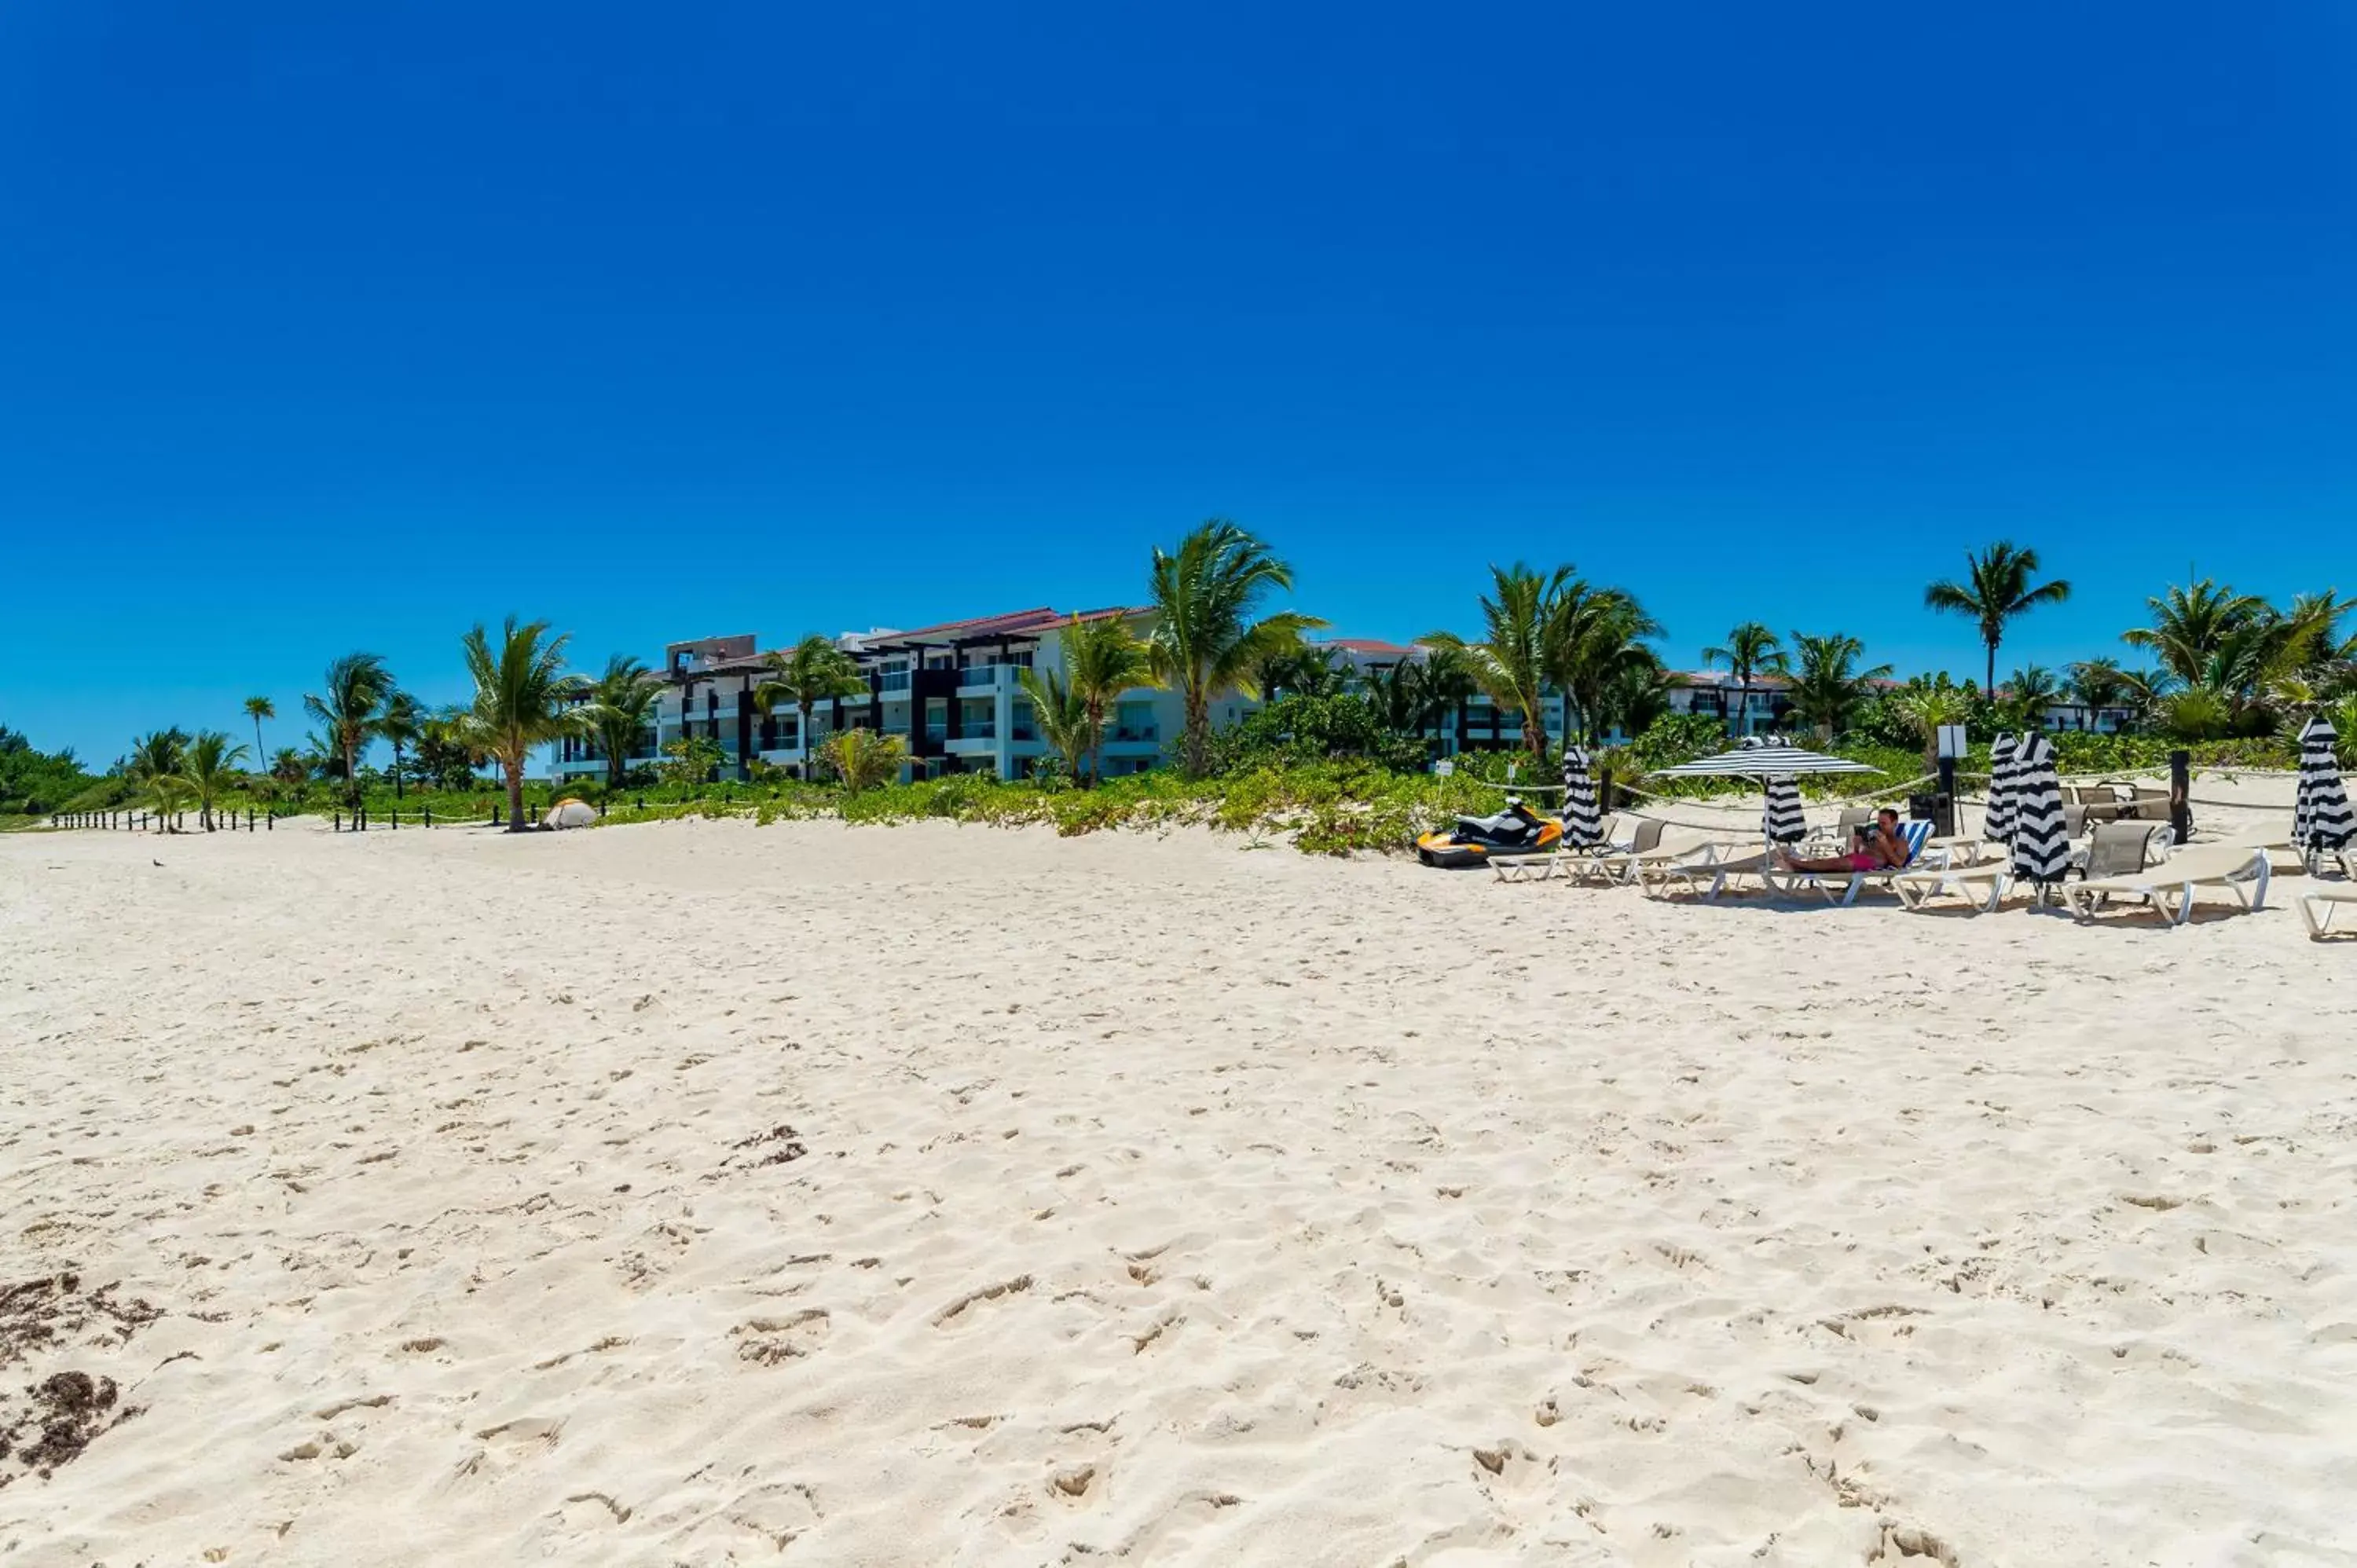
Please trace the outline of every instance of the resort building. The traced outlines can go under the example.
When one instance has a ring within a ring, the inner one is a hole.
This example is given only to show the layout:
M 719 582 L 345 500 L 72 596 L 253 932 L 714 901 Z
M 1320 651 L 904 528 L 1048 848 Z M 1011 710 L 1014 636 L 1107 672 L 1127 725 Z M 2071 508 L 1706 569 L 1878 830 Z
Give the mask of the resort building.
M 834 639 L 867 683 L 866 693 L 816 703 L 806 735 L 797 708 L 783 700 L 764 715 L 753 695 L 770 676 L 769 660 L 751 633 L 668 644 L 661 673 L 667 682 L 651 726 L 626 763 L 633 769 L 656 766 L 665 746 L 684 736 L 709 738 L 722 749 L 721 779 L 748 779 L 756 760 L 798 776 L 834 733 L 861 727 L 903 737 L 908 746 L 907 779 L 976 770 L 1011 779 L 1029 772 L 1049 751 L 1020 682 L 1025 670 L 1061 672 L 1061 637 L 1074 615 L 1044 607 L 909 629 L 879 628 Z M 1184 713 L 1174 693 L 1140 689 L 1122 694 L 1107 717 L 1102 765 L 1109 777 L 1157 766 L 1180 737 Z M 606 768 L 594 742 L 580 738 L 559 743 L 551 760 L 552 777 L 598 776 Z M 1213 725 L 1232 724 L 1250 704 L 1232 696 L 1212 704 Z M 1083 619 L 1115 615 L 1131 618 L 1144 636 L 1148 611 L 1119 607 L 1081 613 Z

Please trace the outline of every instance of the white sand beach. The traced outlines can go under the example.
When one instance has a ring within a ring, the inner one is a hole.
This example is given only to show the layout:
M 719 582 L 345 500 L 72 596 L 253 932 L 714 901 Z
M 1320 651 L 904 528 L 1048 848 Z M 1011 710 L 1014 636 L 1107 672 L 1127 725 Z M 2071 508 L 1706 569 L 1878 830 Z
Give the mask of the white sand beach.
M 1712 907 L 1247 848 L 1231 837 L 684 822 L 522 838 L 471 832 L 0 837 L 0 1422 L 67 1371 L 115 1382 L 116 1404 L 60 1418 L 90 1443 L 47 1478 L 0 1457 L 0 1562 L 37 1565 L 394 1563 L 1469 1565 L 2357 1564 L 2357 955 L 2308 943 L 2284 903 L 2169 931 L 2139 916 L 2089 929 L 2055 915 L 1934 916 L 1745 902 Z

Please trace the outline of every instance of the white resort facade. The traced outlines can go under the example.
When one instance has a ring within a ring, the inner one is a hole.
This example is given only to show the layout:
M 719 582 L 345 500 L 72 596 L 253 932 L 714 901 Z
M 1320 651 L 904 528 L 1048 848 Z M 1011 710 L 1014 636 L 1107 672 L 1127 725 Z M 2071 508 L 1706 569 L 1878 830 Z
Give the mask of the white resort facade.
M 683 737 L 707 738 L 721 746 L 720 779 L 746 779 L 755 760 L 799 776 L 816 750 L 838 731 L 862 727 L 903 738 L 909 753 L 903 777 L 920 779 L 966 771 L 1020 778 L 1049 754 L 1021 681 L 1024 670 L 1061 672 L 1061 640 L 1073 614 L 1040 607 L 905 630 L 881 628 L 834 639 L 868 684 L 866 693 L 815 703 L 806 735 L 797 708 L 783 700 L 764 715 L 753 695 L 770 677 L 769 655 L 751 633 L 667 644 L 660 674 L 667 682 L 651 727 L 625 763 L 631 770 L 656 766 L 664 746 Z M 1184 714 L 1176 693 L 1143 688 L 1122 694 L 1107 717 L 1101 764 L 1109 777 L 1157 767 L 1179 737 Z M 570 739 L 554 746 L 550 774 L 558 779 L 602 775 L 607 768 L 593 741 Z M 1232 695 L 1211 704 L 1214 726 L 1231 724 L 1252 704 Z M 1125 616 L 1145 634 L 1148 612 L 1118 607 L 1081 613 L 1082 619 Z

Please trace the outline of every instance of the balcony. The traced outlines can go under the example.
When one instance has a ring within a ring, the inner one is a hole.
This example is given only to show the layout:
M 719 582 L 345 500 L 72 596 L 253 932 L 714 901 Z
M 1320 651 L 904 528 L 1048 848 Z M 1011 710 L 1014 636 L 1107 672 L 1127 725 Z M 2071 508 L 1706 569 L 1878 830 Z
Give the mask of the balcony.
M 1107 741 L 1114 743 L 1136 743 L 1150 744 L 1158 743 L 1160 737 L 1157 725 L 1121 725 L 1109 728 L 1103 736 Z
M 878 684 L 879 691 L 888 696 L 894 693 L 906 694 L 911 688 L 911 676 L 909 671 L 904 670 L 886 672 L 881 675 Z

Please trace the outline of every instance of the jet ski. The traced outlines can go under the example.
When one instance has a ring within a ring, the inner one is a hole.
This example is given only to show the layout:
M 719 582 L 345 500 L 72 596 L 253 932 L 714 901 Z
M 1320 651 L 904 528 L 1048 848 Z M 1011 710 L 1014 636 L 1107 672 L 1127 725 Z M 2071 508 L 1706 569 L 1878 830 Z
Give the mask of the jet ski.
M 1463 868 L 1486 865 L 1493 856 L 1531 854 L 1549 852 L 1560 844 L 1564 833 L 1560 822 L 1535 815 L 1516 797 L 1509 797 L 1504 811 L 1490 817 L 1459 817 L 1451 831 L 1426 832 L 1415 841 L 1419 858 L 1426 865 L 1445 868 Z

